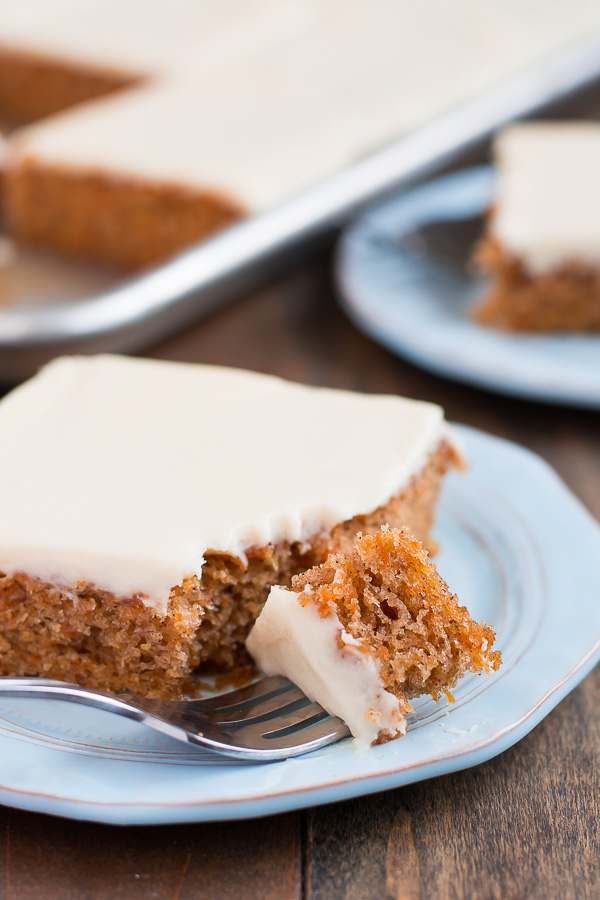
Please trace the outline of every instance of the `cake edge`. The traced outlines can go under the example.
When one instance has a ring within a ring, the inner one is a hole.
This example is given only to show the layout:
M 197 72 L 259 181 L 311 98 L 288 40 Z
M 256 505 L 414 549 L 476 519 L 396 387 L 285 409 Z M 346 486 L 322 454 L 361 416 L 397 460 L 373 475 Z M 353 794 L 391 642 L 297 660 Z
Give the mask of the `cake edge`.
M 82 582 L 68 589 L 39 581 L 23 572 L 0 575 L 0 675 L 42 675 L 115 692 L 128 690 L 149 696 L 178 697 L 191 688 L 193 672 L 201 664 L 223 670 L 248 661 L 244 645 L 249 629 L 257 617 L 273 584 L 291 582 L 292 576 L 323 561 L 332 550 L 342 550 L 350 544 L 357 532 L 374 533 L 384 524 L 406 525 L 424 541 L 428 540 L 442 477 L 451 467 L 463 465 L 459 452 L 447 439 L 441 440 L 417 475 L 386 504 L 366 514 L 341 522 L 329 533 L 316 533 L 311 541 L 255 548 L 247 552 L 247 563 L 223 553 L 207 553 L 201 577 L 190 577 L 172 590 L 166 616 L 161 617 L 135 597 L 121 598 Z
M 23 244 L 48 249 L 73 257 L 130 269 L 137 269 L 159 263 L 190 246 L 242 219 L 248 212 L 242 202 L 215 187 L 194 187 L 188 184 L 110 172 L 97 169 L 42 162 L 26 150 L 26 138 L 15 142 L 5 168 L 3 182 L 4 210 L 9 232 L 14 239 Z
M 478 242 L 473 255 L 473 266 L 492 279 L 473 311 L 473 319 L 480 324 L 510 331 L 545 332 L 575 332 L 600 330 L 600 266 L 596 268 L 589 264 L 570 262 L 544 272 L 529 273 L 524 262 L 503 246 L 499 239 L 490 232 Z

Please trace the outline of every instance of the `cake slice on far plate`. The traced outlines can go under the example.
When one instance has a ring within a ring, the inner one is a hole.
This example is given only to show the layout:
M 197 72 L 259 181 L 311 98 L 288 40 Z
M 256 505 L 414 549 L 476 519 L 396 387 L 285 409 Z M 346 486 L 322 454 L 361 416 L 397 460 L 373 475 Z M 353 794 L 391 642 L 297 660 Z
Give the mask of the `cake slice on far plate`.
M 511 330 L 534 331 L 600 331 L 600 124 L 595 122 L 537 122 L 513 125 L 501 133 L 495 142 L 495 159 L 498 172 L 498 185 L 486 235 L 476 250 L 475 261 L 491 278 L 491 286 L 474 316 L 482 324 Z
M 329 712 L 344 719 L 355 737 L 362 744 L 380 743 L 405 734 L 407 713 L 413 710 L 408 699 L 426 693 L 436 698 L 443 694 L 451 701 L 451 689 L 465 672 L 491 672 L 500 666 L 500 653 L 491 649 L 496 634 L 488 624 L 475 622 L 446 585 L 421 543 L 405 529 L 384 528 L 373 535 L 359 535 L 348 552 L 330 554 L 323 564 L 293 578 L 291 588 L 273 587 L 265 605 L 247 640 L 247 647 L 264 673 L 285 675 Z

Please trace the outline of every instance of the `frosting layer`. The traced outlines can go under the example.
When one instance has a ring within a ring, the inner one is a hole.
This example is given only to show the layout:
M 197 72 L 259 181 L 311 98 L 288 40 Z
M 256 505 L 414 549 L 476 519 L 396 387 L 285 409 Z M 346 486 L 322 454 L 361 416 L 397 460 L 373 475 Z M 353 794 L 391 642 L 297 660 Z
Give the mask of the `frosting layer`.
M 491 232 L 504 247 L 513 253 L 528 271 L 533 274 L 575 264 L 597 266 L 600 262 L 600 124 L 591 122 L 529 123 L 512 126 L 504 131 L 496 141 L 495 152 L 499 173 L 499 182 Z
M 366 649 L 359 649 L 359 642 L 345 631 L 335 610 L 331 609 L 326 616 L 321 615 L 315 603 L 310 601 L 301 603 L 304 595 L 276 586 L 271 589 L 268 599 L 247 640 L 246 646 L 260 669 L 268 675 L 282 674 L 298 685 L 309 698 L 318 702 L 330 713 L 343 719 L 359 743 L 369 746 L 376 740 L 380 730 L 386 730 L 393 734 L 406 731 L 406 721 L 397 698 L 383 687 L 374 658 Z
M 290 383 L 273 377 L 232 369 L 103 355 L 95 357 L 66 357 L 56 360 L 0 402 L 0 569 L 9 573 L 20 571 L 65 586 L 84 580 L 120 596 L 138 594 L 160 613 L 165 613 L 170 590 L 188 575 L 200 574 L 207 549 L 242 557 L 249 547 L 305 539 L 344 520 L 377 509 L 409 482 L 447 431 L 440 407 L 392 396 L 369 396 Z

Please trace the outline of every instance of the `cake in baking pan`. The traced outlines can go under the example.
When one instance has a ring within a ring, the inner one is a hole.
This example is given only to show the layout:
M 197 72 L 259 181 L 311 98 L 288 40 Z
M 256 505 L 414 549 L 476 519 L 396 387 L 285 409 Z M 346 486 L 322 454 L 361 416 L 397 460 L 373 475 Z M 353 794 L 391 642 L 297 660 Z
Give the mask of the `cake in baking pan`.
M 434 17 L 429 5 L 385 0 L 349 3 L 338 0 L 175 0 L 167 3 L 150 0 L 21 0 L 0 6 L 0 120 L 20 126 L 10 137 L 11 151 L 6 166 L 5 218 L 10 232 L 21 242 L 130 268 L 151 265 L 239 220 L 288 200 L 377 149 L 600 27 L 600 7 L 585 0 L 575 0 L 575 7 L 550 9 L 534 0 L 504 3 L 501 9 L 469 0 L 457 7 L 437 4 Z

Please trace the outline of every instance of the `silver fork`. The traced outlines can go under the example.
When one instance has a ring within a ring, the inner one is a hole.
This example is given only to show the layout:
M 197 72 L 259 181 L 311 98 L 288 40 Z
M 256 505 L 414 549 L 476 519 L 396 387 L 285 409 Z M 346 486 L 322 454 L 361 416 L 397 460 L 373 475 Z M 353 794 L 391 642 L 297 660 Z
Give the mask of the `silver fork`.
M 350 730 L 341 719 L 331 716 L 318 704 L 309 700 L 297 686 L 281 676 L 270 676 L 262 679 L 246 687 L 216 696 L 198 700 L 170 701 L 143 698 L 133 695 L 113 695 L 59 681 L 37 678 L 0 678 L 0 697 L 50 699 L 75 703 L 111 712 L 132 719 L 181 742 L 198 745 L 217 754 L 244 761 L 273 761 L 304 754 L 332 743 L 348 735 Z

